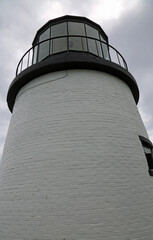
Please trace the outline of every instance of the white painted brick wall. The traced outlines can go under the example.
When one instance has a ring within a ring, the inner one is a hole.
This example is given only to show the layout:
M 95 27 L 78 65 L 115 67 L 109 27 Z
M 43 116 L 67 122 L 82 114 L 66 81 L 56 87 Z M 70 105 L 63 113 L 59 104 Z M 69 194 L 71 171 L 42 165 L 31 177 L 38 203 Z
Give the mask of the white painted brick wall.
M 32 81 L 22 88 L 17 97 L 4 149 L 3 157 L 0 168 L 0 240 L 107 240 L 153 240 L 153 220 L 152 216 L 153 202 L 152 180 L 148 173 L 146 161 L 138 135 L 148 137 L 140 117 L 131 92 L 128 86 L 121 80 L 106 73 L 88 70 L 71 70 L 47 74 Z

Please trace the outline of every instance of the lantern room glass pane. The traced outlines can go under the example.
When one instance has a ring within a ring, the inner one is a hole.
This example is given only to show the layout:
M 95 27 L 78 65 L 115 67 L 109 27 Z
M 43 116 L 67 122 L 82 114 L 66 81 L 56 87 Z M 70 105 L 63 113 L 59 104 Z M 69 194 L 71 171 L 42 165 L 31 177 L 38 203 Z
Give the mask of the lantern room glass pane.
M 82 40 L 83 50 L 85 53 L 87 50 L 87 39 L 84 37 L 82 37 L 81 40 Z
M 90 37 L 94 38 L 99 39 L 99 35 L 98 30 L 97 30 L 90 26 L 86 24 L 86 28 L 87 36 Z
M 84 24 L 83 23 L 73 22 L 68 22 L 68 25 L 69 35 L 80 35 L 85 36 L 85 31 Z
M 52 54 L 53 48 L 52 50 L 53 46 L 53 40 L 50 40 L 50 55 Z
M 53 44 L 52 48 L 53 46 L 53 54 L 60 52 L 66 51 L 67 49 L 67 38 L 66 37 L 62 37 L 62 38 L 53 39 L 52 44 Z
M 101 57 L 103 57 L 102 52 L 100 41 L 96 41 L 98 52 L 99 57 L 103 58 Z
M 64 34 L 64 36 L 67 35 L 67 23 L 65 22 L 58 24 L 51 27 L 51 36 L 52 38 L 55 37 L 63 36 Z
M 41 42 L 42 41 L 50 38 L 50 28 L 49 28 L 41 34 L 39 38 L 39 42 Z
M 34 47 L 33 52 L 33 64 L 35 64 L 37 60 L 38 46 L 38 45 Z
M 126 69 L 127 68 L 125 63 L 122 57 L 118 54 L 119 59 L 120 63 L 121 66 Z
M 81 42 L 81 37 L 69 37 L 69 50 L 83 51 L 82 40 Z
M 110 60 L 109 52 L 107 44 L 103 43 L 102 44 L 103 54 L 105 59 L 108 60 Z
M 38 62 L 39 61 L 40 61 L 47 57 L 49 54 L 49 41 L 48 41 L 41 43 L 39 46 Z
M 110 48 L 110 51 L 111 61 L 115 63 L 119 64 L 117 56 L 117 52 L 112 48 Z M 106 57 L 106 59 L 107 59 L 107 58 Z
M 100 35 L 100 39 L 101 41 L 105 41 L 106 43 L 106 40 L 102 37 L 104 36 Z
M 96 40 L 90 39 L 88 39 L 88 44 L 89 52 L 94 53 L 92 54 L 98 55 L 97 50 L 96 44 Z

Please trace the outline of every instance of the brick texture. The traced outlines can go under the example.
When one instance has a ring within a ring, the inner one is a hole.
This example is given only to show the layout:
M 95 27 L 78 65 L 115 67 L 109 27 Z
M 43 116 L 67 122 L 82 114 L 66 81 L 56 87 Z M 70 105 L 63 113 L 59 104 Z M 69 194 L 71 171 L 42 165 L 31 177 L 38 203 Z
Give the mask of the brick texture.
M 47 74 L 31 81 L 21 89 L 17 96 L 4 149 L 0 170 L 0 239 L 5 240 L 112 240 L 153 240 L 153 219 L 152 215 L 153 201 L 152 180 L 148 173 L 147 164 L 138 135 L 148 137 L 135 103 L 130 89 L 122 80 L 109 74 L 90 70 L 68 70 Z

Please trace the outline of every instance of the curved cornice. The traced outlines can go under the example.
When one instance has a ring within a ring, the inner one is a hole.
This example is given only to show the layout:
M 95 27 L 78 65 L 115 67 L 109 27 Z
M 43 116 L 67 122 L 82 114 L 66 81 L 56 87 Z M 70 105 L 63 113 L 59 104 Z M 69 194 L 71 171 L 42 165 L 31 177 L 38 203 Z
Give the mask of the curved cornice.
M 138 103 L 139 97 L 139 90 L 136 82 L 132 75 L 125 69 L 117 64 L 106 60 L 87 53 L 71 52 L 66 52 L 50 56 L 46 58 L 46 59 L 31 66 L 22 71 L 19 75 L 17 75 L 11 84 L 9 89 L 8 92 L 7 98 L 8 106 L 11 112 L 12 112 L 15 101 L 16 96 L 20 89 L 27 83 L 35 78 L 48 73 L 62 70 L 71 69 L 89 69 L 96 70 L 104 72 L 106 72 L 115 76 L 116 76 L 125 82 L 129 87 L 130 88 L 136 103 Z

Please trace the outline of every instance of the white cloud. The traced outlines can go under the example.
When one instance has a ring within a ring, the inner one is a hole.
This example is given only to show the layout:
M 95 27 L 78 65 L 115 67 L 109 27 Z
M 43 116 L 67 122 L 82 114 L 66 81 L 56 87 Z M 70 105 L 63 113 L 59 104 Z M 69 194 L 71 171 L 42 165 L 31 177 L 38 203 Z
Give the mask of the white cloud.
M 40 21 L 45 23 L 51 19 L 62 16 L 64 13 L 64 9 L 62 3 L 59 1 L 54 0 L 52 1 L 47 1 L 43 2 L 42 6 L 41 4 L 41 8 L 40 13 L 41 11 L 40 17 Z
M 0 94 L 0 111 L 2 112 L 7 110 L 7 104 L 6 103 L 1 96 Z
M 121 15 L 122 14 L 126 11 L 128 11 L 132 9 L 136 9 L 136 5 L 137 7 L 139 4 L 139 8 L 140 10 L 140 0 L 128 0 L 128 4 L 127 5 L 127 0 L 97 0 L 93 6 L 93 10 L 90 14 L 90 15 L 93 19 L 93 20 L 101 22 L 104 21 L 110 21 L 116 19 L 118 19 Z M 96 14 L 93 14 L 94 13 Z
M 123 1 L 119 0 L 118 1 L 112 0 L 102 0 L 104 1 L 98 0 L 97 4 L 95 6 L 94 4 L 93 12 L 96 12 L 96 16 L 95 14 L 94 19 L 95 21 L 99 19 L 106 20 L 110 19 L 119 18 L 120 15 L 123 10 Z

